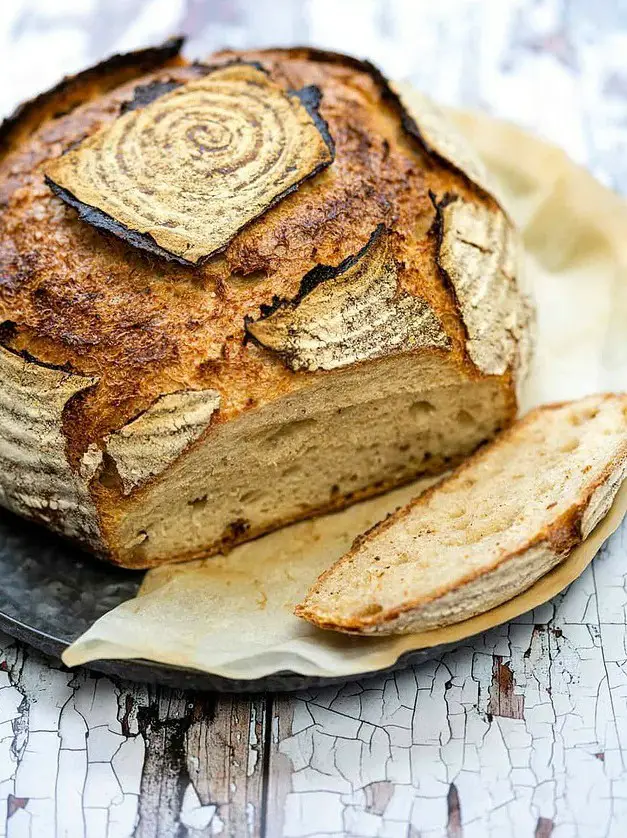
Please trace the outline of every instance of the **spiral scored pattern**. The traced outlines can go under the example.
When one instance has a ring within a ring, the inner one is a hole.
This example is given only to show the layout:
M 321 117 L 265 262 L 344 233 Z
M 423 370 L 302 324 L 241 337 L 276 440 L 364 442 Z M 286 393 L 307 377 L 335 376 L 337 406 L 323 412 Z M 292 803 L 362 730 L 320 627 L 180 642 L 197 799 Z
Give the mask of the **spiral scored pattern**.
M 297 94 L 284 91 L 257 66 L 241 63 L 212 70 L 209 74 L 166 93 L 147 106 L 125 114 L 49 165 L 46 174 L 54 190 L 81 211 L 82 217 L 106 228 L 84 210 L 94 208 L 114 222 L 107 228 L 141 248 L 144 234 L 148 250 L 160 249 L 191 264 L 224 248 L 243 226 L 261 214 L 302 181 L 333 161 L 332 145 L 317 114 L 309 111 Z
M 436 314 L 427 301 L 399 289 L 397 270 L 388 234 L 382 226 L 375 230 L 366 246 L 357 254 L 334 269 L 322 265 L 308 273 L 300 287 L 306 289 L 293 300 L 282 303 L 271 314 L 246 324 L 248 333 L 262 346 L 278 353 L 291 370 L 330 370 L 393 353 L 412 351 L 426 347 L 449 350 L 450 342 Z

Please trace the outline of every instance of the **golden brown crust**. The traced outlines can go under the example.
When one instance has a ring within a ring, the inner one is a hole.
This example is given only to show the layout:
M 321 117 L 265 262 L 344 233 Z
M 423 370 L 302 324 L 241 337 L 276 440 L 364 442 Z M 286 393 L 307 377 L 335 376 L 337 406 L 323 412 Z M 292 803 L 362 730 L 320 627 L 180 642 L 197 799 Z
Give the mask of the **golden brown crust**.
M 304 276 L 318 265 L 337 266 L 360 251 L 380 224 L 390 230 L 399 294 L 419 298 L 435 313 L 450 344 L 447 354 L 468 380 L 482 376 L 467 354 L 466 334 L 455 297 L 442 281 L 436 259 L 438 245 L 432 195 L 454 194 L 499 213 L 496 203 L 425 142 L 385 80 L 371 66 L 347 57 L 306 49 L 221 54 L 214 62 L 258 61 L 285 91 L 317 86 L 323 94 L 319 109 L 336 146 L 335 162 L 241 231 L 221 254 L 198 266 L 173 264 L 92 228 L 50 191 L 43 180 L 46 166 L 80 141 L 113 122 L 125 110 L 142 106 L 146 89 L 166 90 L 198 78 L 199 68 L 172 57 L 99 65 L 31 103 L 7 128 L 0 159 L 0 321 L 13 323 L 8 344 L 14 351 L 26 350 L 45 363 L 67 364 L 84 376 L 98 376 L 98 385 L 74 397 L 63 414 L 69 461 L 77 471 L 83 457 L 165 394 L 185 390 L 214 390 L 220 394 L 220 408 L 212 419 L 212 427 L 309 385 L 311 373 L 291 370 L 278 355 L 245 338 L 245 318 L 256 320 L 275 298 L 293 300 Z M 510 369 L 500 376 L 505 391 L 513 390 Z
M 618 468 L 624 477 L 624 467 L 627 460 L 627 443 L 615 459 L 608 464 L 597 478 L 586 485 L 579 498 L 559 518 L 540 530 L 515 552 L 502 553 L 491 565 L 471 571 L 449 584 L 443 585 L 426 596 L 403 603 L 402 607 L 383 610 L 374 616 L 349 617 L 340 623 L 322 618 L 304 602 L 295 607 L 294 613 L 321 628 L 341 631 L 346 633 L 363 634 L 366 628 L 390 623 L 405 614 L 436 600 L 457 589 L 493 572 L 500 566 L 524 554 L 538 545 L 546 545 L 555 556 L 564 557 L 586 538 L 591 528 L 585 525 L 586 514 L 595 492 L 608 483 Z M 334 569 L 355 554 L 362 543 L 394 526 L 399 514 L 404 514 L 413 508 L 426 505 L 434 493 L 439 492 L 444 485 L 456 479 L 470 469 L 475 469 L 482 460 L 493 455 L 495 450 L 506 445 L 511 438 L 517 436 L 521 428 L 534 422 L 538 416 L 567 406 L 569 402 L 557 402 L 540 406 L 530 411 L 519 421 L 504 431 L 490 444 L 463 461 L 456 469 L 431 486 L 395 514 L 391 514 L 355 539 L 351 549 L 318 577 L 308 596 L 318 590 L 320 585 L 333 574 Z M 606 393 L 595 397 L 602 401 L 620 399 L 627 405 L 627 394 Z
M 334 166 L 307 183 L 236 237 L 224 255 L 200 267 L 185 267 L 150 258 L 130 246 L 94 231 L 52 195 L 43 180 L 44 163 L 117 116 L 123 103 L 132 99 L 135 87 L 157 80 L 187 80 L 191 68 L 173 67 L 132 80 L 58 118 L 48 118 L 20 145 L 0 161 L 0 192 L 4 210 L 0 222 L 0 318 L 17 322 L 15 348 L 26 348 L 44 361 L 72 364 L 80 372 L 100 375 L 99 388 L 75 407 L 74 421 L 68 424 L 72 449 L 77 452 L 124 424 L 163 393 L 174 389 L 215 387 L 223 394 L 221 420 L 303 385 L 303 378 L 252 344 L 243 345 L 245 315 L 255 318 L 275 295 L 287 299 L 295 296 L 303 275 L 320 263 L 335 265 L 362 248 L 378 224 L 384 223 L 395 230 L 400 287 L 426 299 L 438 313 L 462 360 L 461 331 L 454 303 L 441 284 L 433 258 L 434 240 L 427 233 L 434 217 L 428 189 L 442 191 L 455 185 L 449 174 L 425 168 L 413 145 L 409 145 L 394 113 L 381 106 L 381 94 L 370 77 L 342 63 L 320 64 L 275 52 L 261 55 L 272 76 L 294 90 L 314 83 L 323 90 L 321 110 L 337 146 Z

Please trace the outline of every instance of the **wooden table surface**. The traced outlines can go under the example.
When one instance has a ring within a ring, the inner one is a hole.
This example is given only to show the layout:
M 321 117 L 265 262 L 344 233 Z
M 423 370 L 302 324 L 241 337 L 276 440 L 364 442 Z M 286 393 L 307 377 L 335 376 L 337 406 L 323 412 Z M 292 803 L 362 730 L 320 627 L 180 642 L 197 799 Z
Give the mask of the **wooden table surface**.
M 0 835 L 9 838 L 200 838 L 204 836 L 332 836 L 555 838 L 627 835 L 627 528 L 622 527 L 579 580 L 552 603 L 430 663 L 387 677 L 293 695 L 243 697 L 179 692 L 114 681 L 82 671 L 72 672 L 5 637 L 0 637 Z M 2 0 L 0 7 L 0 112 L 103 56 L 153 42 L 180 30 L 191 33 L 187 54 L 200 57 L 218 46 L 307 42 L 368 56 L 394 78 L 408 78 L 445 102 L 483 108 L 526 125 L 562 146 L 609 184 L 627 193 L 627 2 L 623 0 L 306 0 L 127 0 Z

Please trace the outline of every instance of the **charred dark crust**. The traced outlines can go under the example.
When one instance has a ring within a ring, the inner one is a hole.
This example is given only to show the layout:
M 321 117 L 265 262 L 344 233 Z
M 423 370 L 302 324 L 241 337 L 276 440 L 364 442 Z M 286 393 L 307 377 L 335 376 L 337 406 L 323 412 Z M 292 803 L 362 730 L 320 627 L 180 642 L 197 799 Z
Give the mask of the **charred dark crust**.
M 91 82 L 108 74 L 127 69 L 136 70 L 137 76 L 156 68 L 179 55 L 185 39 L 181 37 L 174 37 L 155 47 L 151 47 L 127 53 L 116 54 L 105 60 L 77 74 L 66 77 L 49 90 L 21 104 L 6 118 L 0 124 L 0 150 L 7 149 L 14 131 L 31 116 L 59 97 L 77 95 L 77 99 L 68 110 L 78 106 L 84 100 L 76 94 L 82 94 L 84 87 Z
M 429 198 L 433 206 L 435 213 L 434 219 L 429 234 L 435 238 L 436 246 L 435 260 L 439 270 L 447 286 L 454 292 L 454 288 L 447 273 L 441 265 L 439 259 L 440 250 L 442 246 L 444 233 L 443 210 L 459 198 L 454 193 L 446 192 L 440 200 L 433 190 L 429 190 Z
M 133 92 L 133 98 L 121 105 L 120 112 L 122 114 L 144 107 L 164 95 L 181 86 L 184 83 L 172 80 L 168 81 L 156 80 L 144 85 L 138 85 Z
M 173 79 L 167 80 L 156 80 L 144 85 L 138 85 L 133 92 L 133 98 L 121 105 L 120 112 L 122 114 L 147 106 L 162 96 L 183 85 L 187 82 Z M 196 61 L 186 66 L 184 70 L 191 71 L 199 77 L 206 76 L 215 70 L 236 64 L 245 64 L 256 68 L 267 74 L 267 70 L 259 62 L 235 60 L 224 65 L 210 65 Z
M 195 264 L 160 247 L 151 236 L 131 229 L 101 210 L 79 200 L 69 191 L 58 185 L 47 176 L 45 176 L 45 181 L 54 194 L 70 206 L 77 210 L 79 218 L 100 231 L 114 235 L 136 248 L 149 253 L 186 266 L 196 267 Z
M 453 295 L 456 306 L 459 310 L 459 305 L 456 296 L 454 287 L 446 271 L 441 264 L 440 259 L 440 251 L 443 243 L 444 231 L 443 211 L 445 207 L 457 200 L 457 196 L 452 193 L 445 193 L 440 200 L 433 190 L 429 190 L 429 198 L 434 208 L 435 214 L 429 233 L 435 240 L 435 262 L 441 277 L 446 287 Z
M 356 254 L 349 255 L 336 267 L 324 265 L 318 265 L 306 274 L 301 281 L 299 290 L 292 301 L 295 305 L 302 301 L 302 299 L 310 293 L 319 285 L 323 282 L 341 275 L 358 263 L 370 250 L 381 237 L 385 229 L 385 224 L 379 224 L 375 229 L 366 243 Z
M 274 198 L 259 215 L 249 221 L 237 230 L 226 244 L 203 257 L 199 262 L 192 262 L 167 250 L 159 245 L 151 235 L 133 230 L 98 208 L 81 201 L 70 191 L 59 185 L 46 175 L 45 182 L 55 195 L 77 211 L 79 218 L 102 232 L 114 235 L 137 249 L 182 265 L 195 268 L 207 260 L 225 251 L 231 242 L 240 232 L 262 216 L 287 196 L 293 193 L 305 182 L 328 167 L 335 160 L 335 146 L 326 122 L 318 112 L 318 107 L 322 98 L 322 93 L 316 86 L 309 86 L 296 91 L 288 91 L 288 95 L 296 95 L 307 110 L 330 152 L 330 160 L 321 163 L 299 181 L 288 188 Z M 182 84 L 172 80 L 167 82 L 157 81 L 135 88 L 133 99 L 123 107 L 123 112 L 133 110 L 147 105 Z M 266 69 L 257 62 L 244 62 L 237 60 L 226 65 L 195 65 L 202 68 L 205 75 L 233 64 L 246 64 L 267 73 Z
M 429 190 L 429 198 L 436 212 L 436 219 L 439 223 L 441 229 L 441 211 L 445 208 L 460 198 L 455 192 L 445 192 L 439 200 L 437 195 L 433 190 Z
M 5 321 L 0 324 L 0 347 L 14 356 L 22 359 L 34 365 L 45 369 L 58 371 L 73 375 L 84 375 L 78 371 L 68 362 L 61 364 L 55 364 L 42 361 L 25 349 L 18 350 L 11 346 L 11 342 L 17 335 L 18 331 L 17 324 L 12 321 Z
M 333 159 L 334 159 L 336 150 L 334 141 L 330 133 L 328 124 L 319 112 L 319 106 L 322 99 L 322 93 L 318 87 L 311 85 L 298 90 L 290 91 L 290 93 L 296 96 L 301 102 L 309 114 L 328 147 Z
M 463 317 L 461 307 L 455 287 L 448 273 L 443 266 L 440 259 L 440 253 L 443 241 L 444 231 L 443 210 L 448 206 L 458 200 L 458 195 L 447 191 L 439 200 L 436 194 L 431 190 L 429 190 L 429 197 L 435 211 L 435 217 L 429 233 L 435 238 L 435 253 L 434 258 L 437 269 L 443 284 L 447 290 L 451 297 L 459 316 L 459 321 L 463 328 L 466 341 L 470 339 L 467 327 Z
M 274 296 L 270 304 L 264 304 L 260 306 L 261 316 L 257 321 L 247 315 L 245 319 L 246 335 L 257 342 L 255 337 L 248 328 L 251 324 L 267 318 L 278 310 L 287 307 L 294 308 L 309 294 L 317 287 L 328 280 L 338 277 L 357 264 L 370 250 L 381 237 L 386 229 L 384 224 L 379 224 L 372 233 L 368 241 L 358 252 L 347 257 L 336 267 L 322 264 L 318 265 L 309 271 L 301 280 L 299 288 L 295 296 L 289 299 Z
M 18 331 L 16 322 L 10 320 L 6 320 L 0 323 L 0 345 L 6 349 L 12 342 L 16 338 Z

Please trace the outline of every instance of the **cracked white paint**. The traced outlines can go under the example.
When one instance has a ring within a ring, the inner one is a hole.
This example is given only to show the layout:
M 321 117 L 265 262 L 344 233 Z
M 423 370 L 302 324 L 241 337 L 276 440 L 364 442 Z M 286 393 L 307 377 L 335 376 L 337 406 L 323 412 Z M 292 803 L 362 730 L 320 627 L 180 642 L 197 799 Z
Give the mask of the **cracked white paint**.
M 550 604 L 429 663 L 381 679 L 303 693 L 297 699 L 283 698 L 276 711 L 278 718 L 289 704 L 294 706 L 290 732 L 276 740 L 277 752 L 289 759 L 289 787 L 283 805 L 283 835 L 297 837 L 316 831 L 331 835 L 406 836 L 408 821 L 421 836 L 446 836 L 451 816 L 446 801 L 452 783 L 460 799 L 462 836 L 533 836 L 540 818 L 553 823 L 556 835 L 591 836 L 623 836 L 627 813 L 625 753 L 627 749 L 627 571 L 624 560 L 627 544 L 627 528 L 621 529 L 572 588 Z M 523 701 L 523 719 L 489 715 L 495 654 L 505 662 L 513 674 L 514 692 Z M 390 784 L 383 811 L 368 811 L 364 791 L 372 782 Z M 318 822 L 325 811 L 325 827 Z
M 86 673 L 74 674 L 51 666 L 40 656 L 27 652 L 3 635 L 0 639 L 0 789 L 0 836 L 36 838 L 51 836 L 67 838 L 96 838 L 119 835 L 131 835 L 136 821 L 139 784 L 144 757 L 144 742 L 138 734 L 124 735 L 117 717 L 117 698 L 119 691 L 107 678 L 96 679 Z M 24 802 L 8 816 L 10 805 L 17 797 Z
M 627 527 L 623 527 L 580 579 L 558 600 L 433 662 L 378 679 L 284 697 L 275 701 L 269 760 L 267 836 L 380 836 L 384 838 L 487 838 L 529 838 L 535 834 L 557 838 L 623 838 L 627 816 Z M 393 78 L 408 78 L 444 102 L 487 107 L 556 141 L 608 183 L 627 192 L 627 145 L 624 118 L 627 95 L 627 11 L 612 0 L 482 0 L 309 0 L 301 5 L 283 0 L 252 0 L 218 4 L 148 0 L 143 3 L 15 0 L 0 18 L 0 67 L 10 70 L 11 84 L 0 86 L 0 112 L 98 57 L 192 27 L 190 54 L 202 55 L 225 43 L 310 42 L 371 57 Z M 137 827 L 148 743 L 140 714 L 156 704 L 149 688 L 113 684 L 108 678 L 65 672 L 0 636 L 0 838 L 127 838 L 152 834 Z M 257 707 L 235 714 L 225 698 L 215 713 L 231 713 L 231 744 L 244 743 L 241 765 L 214 752 L 224 732 L 220 727 L 207 754 L 188 740 L 179 802 L 171 817 L 193 838 L 229 833 L 233 802 L 211 797 L 213 781 L 241 807 L 245 829 L 253 835 L 258 813 L 241 789 L 261 771 L 265 746 Z M 500 691 L 493 683 L 494 655 L 510 671 L 523 718 L 490 715 Z M 161 693 L 159 719 L 181 719 L 174 694 Z M 162 789 L 144 782 L 145 810 L 155 812 Z M 116 19 L 116 30 L 104 26 L 97 14 Z M 201 791 L 208 764 L 214 773 Z

